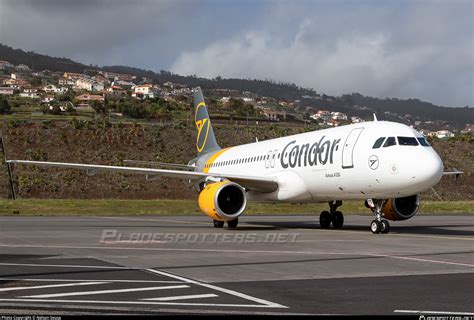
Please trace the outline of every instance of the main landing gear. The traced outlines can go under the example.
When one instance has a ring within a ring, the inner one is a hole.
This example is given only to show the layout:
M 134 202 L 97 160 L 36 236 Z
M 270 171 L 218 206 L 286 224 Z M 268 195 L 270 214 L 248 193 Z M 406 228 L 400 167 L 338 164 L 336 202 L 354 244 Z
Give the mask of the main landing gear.
M 373 211 L 375 218 L 371 223 L 370 226 L 372 233 L 376 234 L 380 233 L 384 234 L 388 233 L 390 229 L 390 225 L 388 221 L 387 220 L 382 218 L 383 216 L 382 209 L 385 204 L 387 200 L 367 200 L 366 205 Z
M 333 201 L 329 202 L 330 211 L 323 211 L 321 212 L 319 221 L 320 221 L 321 228 L 326 229 L 328 229 L 331 225 L 332 223 L 333 228 L 338 229 L 342 228 L 342 227 L 344 223 L 344 217 L 342 213 L 343 212 L 337 211 L 338 207 L 342 205 L 342 201 L 338 200 L 337 201 Z
M 229 228 L 236 228 L 238 225 L 238 218 L 235 219 L 227 221 L 227 224 Z M 224 221 L 214 220 L 213 221 L 214 227 L 217 228 L 223 228 L 224 224 Z

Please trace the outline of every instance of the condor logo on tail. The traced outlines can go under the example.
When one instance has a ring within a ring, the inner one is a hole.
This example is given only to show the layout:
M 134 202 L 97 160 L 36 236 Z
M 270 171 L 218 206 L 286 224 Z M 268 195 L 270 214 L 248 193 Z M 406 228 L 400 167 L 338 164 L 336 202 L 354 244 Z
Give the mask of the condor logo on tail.
M 205 111 L 205 103 L 201 101 L 196 108 L 195 117 L 195 123 L 198 131 L 196 143 L 197 151 L 201 153 L 206 145 L 206 144 L 208 137 L 210 125 L 210 122 L 208 117 L 203 117 L 205 118 L 198 119 L 199 116 L 204 114 L 207 115 L 207 112 L 203 112 L 201 113 L 199 112 L 199 108 L 204 108 Z

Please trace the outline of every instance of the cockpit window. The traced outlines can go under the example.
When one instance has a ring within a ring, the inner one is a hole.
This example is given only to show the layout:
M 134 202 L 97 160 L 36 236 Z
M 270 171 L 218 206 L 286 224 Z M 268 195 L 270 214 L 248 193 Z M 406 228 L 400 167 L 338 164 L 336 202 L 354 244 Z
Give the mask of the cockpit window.
M 418 144 L 418 140 L 414 137 L 397 137 L 398 139 L 398 144 L 402 146 L 417 146 Z
M 374 149 L 380 148 L 382 144 L 385 139 L 385 137 L 380 137 L 382 138 L 377 139 L 373 146 L 373 150 Z
M 383 146 L 383 147 L 387 147 L 391 146 L 396 145 L 396 141 L 395 137 L 388 137 Z
M 418 137 L 417 139 L 422 146 L 429 147 L 430 145 L 427 140 L 423 137 Z

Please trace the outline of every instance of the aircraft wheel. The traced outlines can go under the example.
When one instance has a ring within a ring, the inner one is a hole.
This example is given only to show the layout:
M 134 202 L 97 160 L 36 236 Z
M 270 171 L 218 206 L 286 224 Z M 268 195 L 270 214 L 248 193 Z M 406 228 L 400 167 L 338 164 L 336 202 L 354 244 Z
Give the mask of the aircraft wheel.
M 329 212 L 327 211 L 322 211 L 320 215 L 319 221 L 320 223 L 321 228 L 326 229 L 327 229 L 330 227 L 331 223 L 331 216 Z
M 332 224 L 335 229 L 341 229 L 344 223 L 344 217 L 342 213 L 343 212 L 337 211 L 332 215 Z
M 370 228 L 373 234 L 377 234 L 380 233 L 381 229 L 381 223 L 377 220 L 373 220 L 371 223 Z
M 384 234 L 389 233 L 390 227 L 390 225 L 388 221 L 386 220 L 382 220 L 381 223 L 381 228 L 380 232 Z
M 224 225 L 224 221 L 214 220 L 213 221 L 214 227 L 217 228 L 222 228 Z
M 235 218 L 237 219 L 227 221 L 228 227 L 231 228 L 236 228 L 238 224 L 238 218 Z

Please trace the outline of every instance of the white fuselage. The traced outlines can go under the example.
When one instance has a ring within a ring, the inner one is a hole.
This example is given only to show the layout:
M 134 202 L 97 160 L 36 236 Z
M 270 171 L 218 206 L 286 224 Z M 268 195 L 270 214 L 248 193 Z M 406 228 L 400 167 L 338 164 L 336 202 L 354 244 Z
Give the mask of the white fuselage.
M 364 199 L 385 199 L 402 197 L 417 194 L 430 188 L 440 181 L 443 173 L 443 164 L 437 153 L 429 146 L 421 145 L 419 139 L 417 145 L 399 145 L 398 137 L 423 139 L 423 135 L 410 127 L 398 123 L 382 121 L 374 121 L 321 130 L 228 148 L 203 158 L 197 162 L 198 169 L 210 173 L 238 174 L 248 176 L 265 176 L 277 178 L 279 188 L 271 193 L 248 192 L 248 200 L 259 201 L 307 202 L 317 202 L 333 200 Z M 382 137 L 395 137 L 396 145 L 373 148 L 375 141 Z

